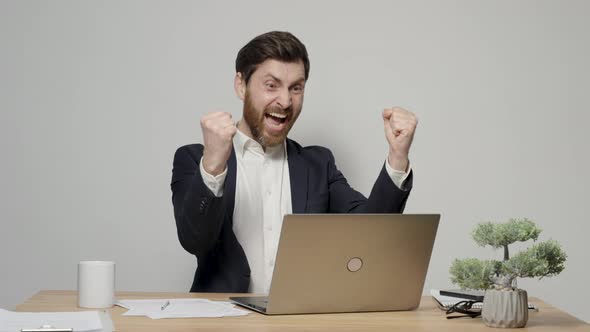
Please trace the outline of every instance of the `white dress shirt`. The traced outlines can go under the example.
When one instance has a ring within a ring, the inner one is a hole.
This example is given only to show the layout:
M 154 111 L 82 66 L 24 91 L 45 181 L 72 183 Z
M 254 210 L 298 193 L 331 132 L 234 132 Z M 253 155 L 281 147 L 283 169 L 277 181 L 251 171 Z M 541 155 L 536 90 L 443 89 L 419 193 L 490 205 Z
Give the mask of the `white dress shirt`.
M 235 200 L 233 215 L 233 230 L 239 243 L 243 248 L 251 270 L 249 292 L 255 293 L 268 294 L 275 262 L 283 216 L 292 213 L 292 207 L 289 168 L 287 159 L 286 142 L 280 145 L 263 149 L 261 145 L 238 130 L 233 140 L 237 166 Z M 204 170 L 201 158 L 200 171 L 204 182 L 211 191 L 218 197 L 223 196 L 223 186 L 227 173 L 227 169 L 215 177 Z M 386 162 L 386 169 L 395 185 L 401 188 L 409 173 L 395 170 Z

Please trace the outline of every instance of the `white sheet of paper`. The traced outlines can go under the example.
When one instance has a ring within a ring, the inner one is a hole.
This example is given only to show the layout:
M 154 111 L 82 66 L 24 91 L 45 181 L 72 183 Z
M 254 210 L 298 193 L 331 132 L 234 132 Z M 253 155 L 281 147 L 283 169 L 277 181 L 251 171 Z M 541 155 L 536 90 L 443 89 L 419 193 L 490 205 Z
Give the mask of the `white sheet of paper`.
M 211 301 L 207 299 L 191 299 L 182 298 L 178 299 L 146 300 L 120 300 L 115 304 L 130 310 L 122 315 L 129 316 L 146 316 L 153 319 L 172 318 L 197 318 L 216 317 L 243 316 L 248 314 L 248 311 L 237 309 L 232 303 L 225 301 Z M 168 301 L 170 302 L 162 311 L 162 307 Z
M 63 312 L 16 312 L 0 309 L 0 332 L 12 332 L 19 331 L 23 328 L 38 328 L 44 325 L 50 325 L 56 328 L 72 328 L 76 331 L 90 331 L 102 329 L 102 324 L 97 311 Z

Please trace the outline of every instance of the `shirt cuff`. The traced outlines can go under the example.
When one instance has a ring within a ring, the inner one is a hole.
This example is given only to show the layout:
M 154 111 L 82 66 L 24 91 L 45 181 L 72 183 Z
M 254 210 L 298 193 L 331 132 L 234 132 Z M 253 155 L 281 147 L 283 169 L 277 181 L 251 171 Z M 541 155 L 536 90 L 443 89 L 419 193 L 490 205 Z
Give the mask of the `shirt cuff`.
M 203 158 L 200 159 L 199 165 L 200 171 L 203 181 L 212 193 L 217 197 L 223 197 L 223 187 L 227 173 L 227 166 L 221 174 L 214 176 L 206 172 L 203 166 Z
M 407 172 L 396 170 L 391 167 L 387 159 L 386 160 L 385 164 L 386 170 L 387 172 L 394 183 L 399 189 L 403 190 L 405 181 L 409 175 L 411 171 L 412 167 L 411 162 L 409 162 Z

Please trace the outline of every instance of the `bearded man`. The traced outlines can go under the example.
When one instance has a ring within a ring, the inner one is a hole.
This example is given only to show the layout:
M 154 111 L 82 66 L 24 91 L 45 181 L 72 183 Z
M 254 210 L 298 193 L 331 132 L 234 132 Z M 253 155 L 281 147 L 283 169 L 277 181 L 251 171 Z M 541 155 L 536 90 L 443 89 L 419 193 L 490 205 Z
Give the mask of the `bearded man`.
M 287 214 L 319 213 L 402 213 L 412 185 L 412 174 L 408 156 L 417 123 L 415 115 L 399 107 L 387 108 L 382 113 L 385 135 L 389 145 L 389 153 L 368 198 L 352 188 L 336 166 L 333 155 L 328 149 L 318 146 L 304 147 L 286 137 L 302 111 L 305 88 L 309 75 L 310 65 L 306 48 L 299 39 L 287 32 L 272 31 L 254 38 L 239 51 L 236 59 L 235 92 L 243 102 L 243 116 L 236 125 L 229 112 L 215 112 L 204 115 L 200 120 L 204 143 L 184 146 L 178 149 L 174 157 L 171 186 L 178 237 L 184 249 L 196 256 L 198 265 L 190 292 L 268 293 L 276 255 L 283 216 Z

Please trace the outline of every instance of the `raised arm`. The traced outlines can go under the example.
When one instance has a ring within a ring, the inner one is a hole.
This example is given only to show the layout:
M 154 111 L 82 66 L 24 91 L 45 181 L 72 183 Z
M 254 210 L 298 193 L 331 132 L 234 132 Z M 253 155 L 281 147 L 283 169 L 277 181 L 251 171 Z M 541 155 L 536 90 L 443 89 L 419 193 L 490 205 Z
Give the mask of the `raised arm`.
M 191 145 L 179 148 L 176 152 L 174 157 L 171 186 L 172 192 L 172 199 L 179 241 L 185 250 L 192 254 L 199 256 L 203 255 L 213 248 L 218 240 L 223 223 L 226 210 L 224 197 L 216 197 L 203 181 L 199 167 L 203 151 L 203 145 Z

